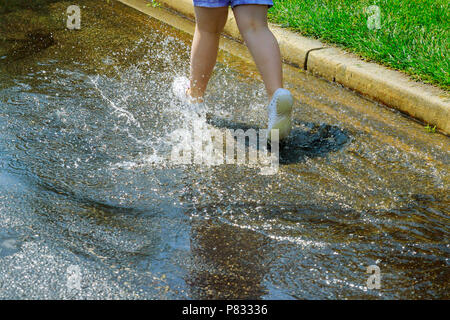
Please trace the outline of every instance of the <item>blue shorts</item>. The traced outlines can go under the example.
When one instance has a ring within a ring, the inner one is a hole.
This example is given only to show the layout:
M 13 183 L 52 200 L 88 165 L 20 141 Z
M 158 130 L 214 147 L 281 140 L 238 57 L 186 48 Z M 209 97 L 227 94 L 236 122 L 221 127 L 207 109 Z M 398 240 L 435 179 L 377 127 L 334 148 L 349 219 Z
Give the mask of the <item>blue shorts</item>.
M 216 7 L 226 7 L 230 5 L 231 5 L 232 8 L 238 5 L 256 4 L 261 5 L 268 5 L 269 8 L 273 6 L 273 1 L 271 0 L 193 0 L 194 4 L 194 6 L 203 7 L 215 8 Z

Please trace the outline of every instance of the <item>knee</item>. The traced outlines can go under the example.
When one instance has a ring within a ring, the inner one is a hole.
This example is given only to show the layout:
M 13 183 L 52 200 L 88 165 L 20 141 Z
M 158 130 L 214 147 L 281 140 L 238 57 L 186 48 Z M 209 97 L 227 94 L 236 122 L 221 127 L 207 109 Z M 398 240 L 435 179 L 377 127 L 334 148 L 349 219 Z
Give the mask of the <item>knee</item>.
M 261 21 L 258 19 L 248 18 L 243 21 L 242 20 L 238 26 L 240 31 L 243 35 L 250 33 L 252 33 L 266 30 L 268 27 L 267 22 L 263 21 Z
M 197 24 L 197 30 L 201 33 L 203 33 L 215 35 L 219 36 L 222 32 L 223 28 L 220 28 L 220 26 L 214 26 L 208 25 L 208 26 Z
M 204 34 L 215 35 L 220 35 L 224 28 L 228 15 L 228 7 L 212 8 L 195 7 L 196 25 L 196 31 Z
M 202 19 L 201 21 L 197 20 L 196 23 L 196 27 L 199 32 L 204 33 L 216 35 L 220 35 L 223 31 L 226 21 L 226 16 L 224 17 L 220 17 L 220 19 L 214 20 L 208 20 Z

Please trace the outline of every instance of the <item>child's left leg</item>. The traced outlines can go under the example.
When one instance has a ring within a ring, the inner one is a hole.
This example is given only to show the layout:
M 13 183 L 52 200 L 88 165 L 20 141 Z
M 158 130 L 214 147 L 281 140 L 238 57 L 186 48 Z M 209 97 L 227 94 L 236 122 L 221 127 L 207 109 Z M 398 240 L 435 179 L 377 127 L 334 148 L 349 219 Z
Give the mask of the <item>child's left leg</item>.
M 243 5 L 237 5 L 232 8 L 235 16 L 238 27 L 253 58 L 260 72 L 267 90 L 269 102 L 276 90 L 283 87 L 283 83 L 281 56 L 278 43 L 268 26 L 267 17 L 268 5 L 245 4 Z
M 190 82 L 190 88 L 188 94 L 199 102 L 202 102 L 203 96 L 215 65 L 217 57 L 220 36 L 226 23 L 228 14 L 228 6 L 215 8 L 199 7 L 195 6 L 196 24 L 191 53 Z

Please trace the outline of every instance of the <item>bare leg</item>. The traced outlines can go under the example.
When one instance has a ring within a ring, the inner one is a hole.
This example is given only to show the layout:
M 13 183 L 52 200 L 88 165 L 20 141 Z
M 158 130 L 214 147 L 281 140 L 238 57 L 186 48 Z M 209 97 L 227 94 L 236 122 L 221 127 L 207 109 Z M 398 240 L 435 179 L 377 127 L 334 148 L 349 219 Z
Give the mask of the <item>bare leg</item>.
M 268 7 L 265 5 L 255 5 L 237 5 L 233 10 L 239 30 L 242 35 L 249 50 L 252 55 L 265 84 L 269 99 L 269 101 L 276 90 L 283 87 L 282 78 L 282 67 L 280 50 L 276 39 L 268 27 L 267 20 L 267 13 Z
M 228 7 L 211 8 L 201 7 L 195 7 L 196 25 L 192 47 L 191 54 L 190 81 L 190 89 L 188 93 L 194 98 L 201 102 L 216 62 L 218 50 L 220 35 L 226 23 L 228 14 Z

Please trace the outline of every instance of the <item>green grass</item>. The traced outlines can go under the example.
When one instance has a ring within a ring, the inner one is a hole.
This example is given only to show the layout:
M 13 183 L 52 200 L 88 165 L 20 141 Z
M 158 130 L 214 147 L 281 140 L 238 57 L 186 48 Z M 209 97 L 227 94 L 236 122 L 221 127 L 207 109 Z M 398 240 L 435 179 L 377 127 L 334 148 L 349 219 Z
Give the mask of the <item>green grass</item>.
M 425 130 L 429 133 L 435 133 L 436 131 L 436 125 L 434 126 L 433 127 L 428 124 L 425 126 Z
M 448 91 L 450 89 L 449 60 L 450 0 L 277 0 L 268 14 L 271 21 L 301 33 L 306 36 L 317 38 L 325 42 L 336 44 L 367 59 L 381 63 L 392 68 L 404 71 L 415 79 L 434 84 Z M 376 4 L 381 10 L 381 22 L 380 29 L 369 29 L 367 23 L 370 14 L 366 8 Z

